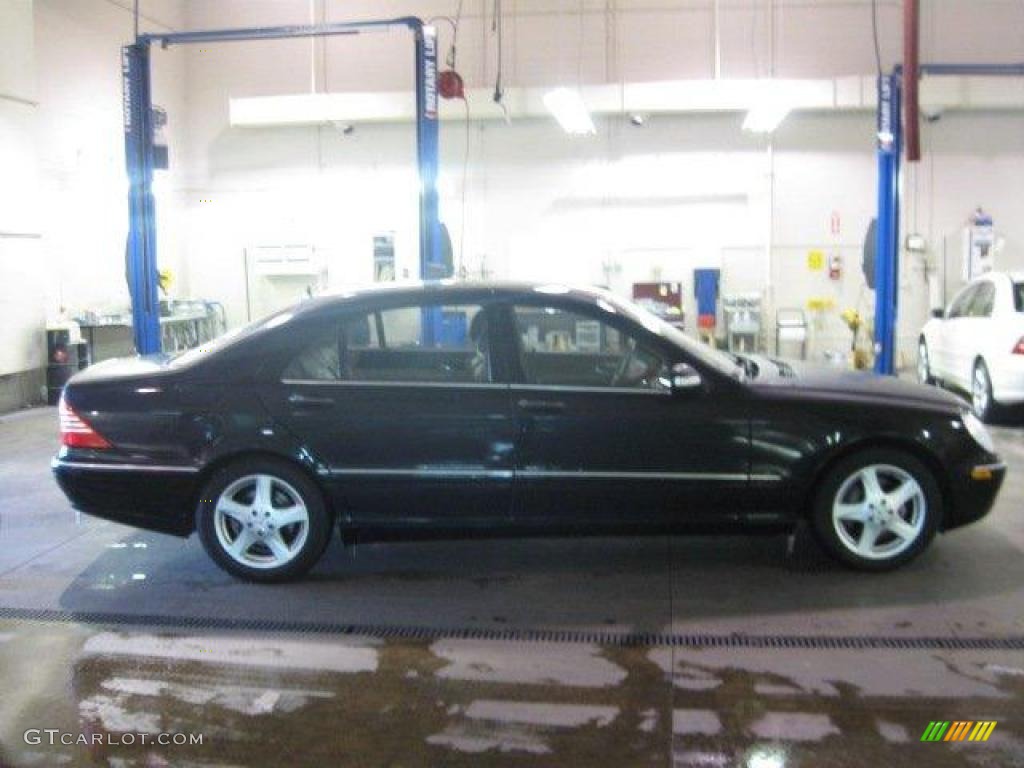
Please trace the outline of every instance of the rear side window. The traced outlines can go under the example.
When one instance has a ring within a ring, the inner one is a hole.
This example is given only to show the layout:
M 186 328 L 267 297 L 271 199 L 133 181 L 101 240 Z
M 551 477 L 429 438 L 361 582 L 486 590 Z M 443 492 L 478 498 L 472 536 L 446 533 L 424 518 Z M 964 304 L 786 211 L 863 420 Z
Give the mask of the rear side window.
M 314 331 L 311 338 L 305 340 L 305 344 L 300 352 L 291 360 L 282 373 L 282 379 L 301 381 L 331 381 L 340 379 L 340 351 L 337 325 L 332 323 Z
M 285 368 L 281 377 L 288 380 L 386 382 L 413 383 L 486 383 L 491 381 L 491 369 L 488 316 L 480 305 L 417 305 L 373 311 L 346 318 L 308 344 Z
M 1012 289 L 1015 312 L 1024 312 L 1024 283 L 1013 283 Z

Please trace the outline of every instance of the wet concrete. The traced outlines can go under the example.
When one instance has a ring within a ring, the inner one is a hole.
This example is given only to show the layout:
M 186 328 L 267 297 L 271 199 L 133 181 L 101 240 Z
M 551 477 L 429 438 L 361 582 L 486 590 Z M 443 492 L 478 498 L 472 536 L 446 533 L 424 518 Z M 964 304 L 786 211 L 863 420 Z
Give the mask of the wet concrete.
M 1011 651 L 841 650 L 612 646 L 578 643 L 441 638 L 407 640 L 0 620 L 0 765 L 576 765 L 780 766 L 882 765 L 1024 765 L 1024 653 Z M 0 418 L 0 606 L 185 618 L 208 617 L 452 628 L 987 637 L 1024 635 L 1024 480 L 1024 433 L 1008 428 L 996 432 L 1011 472 L 997 508 L 983 523 L 939 538 L 925 556 L 899 573 L 868 577 L 835 567 L 804 540 L 788 557 L 785 538 L 667 538 L 388 544 L 331 549 L 309 581 L 295 585 L 255 586 L 236 583 L 209 563 L 196 540 L 184 541 L 84 518 L 71 511 L 49 478 L 48 460 L 56 439 L 52 408 Z M 166 731 L 204 734 L 204 745 L 27 745 L 22 734 L 31 727 L 104 735 Z M 919 738 L 930 720 L 998 720 L 988 743 L 922 744 Z
M 813 652 L 672 650 L 464 640 L 384 642 L 370 638 L 321 638 L 112 630 L 66 623 L 0 622 L 0 765 L 195 765 L 496 766 L 514 765 L 659 766 L 842 766 L 846 765 L 1024 766 L 1024 653 L 940 652 L 916 655 L 907 671 L 907 653 Z M 919 743 L 924 728 L 935 719 L 995 720 L 998 724 L 987 743 Z M 97 745 L 26 745 L 23 732 L 36 728 L 116 737 Z M 204 743 L 173 746 L 121 744 L 120 734 L 201 733 Z

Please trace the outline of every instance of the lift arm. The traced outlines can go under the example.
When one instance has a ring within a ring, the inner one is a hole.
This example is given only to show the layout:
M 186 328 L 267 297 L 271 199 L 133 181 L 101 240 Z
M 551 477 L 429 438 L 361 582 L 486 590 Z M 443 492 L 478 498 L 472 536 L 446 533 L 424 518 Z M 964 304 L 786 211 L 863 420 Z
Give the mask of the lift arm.
M 132 305 L 135 347 L 139 354 L 159 353 L 161 349 L 155 210 L 152 190 L 154 154 L 150 68 L 150 49 L 154 41 L 164 47 L 183 44 L 351 35 L 392 27 L 405 27 L 413 32 L 415 46 L 417 163 L 420 182 L 419 204 L 420 226 L 420 274 L 423 279 L 442 277 L 444 273 L 436 182 L 439 150 L 436 30 L 414 17 L 359 22 L 139 34 L 134 44 L 122 48 L 122 63 L 126 165 L 129 182 L 129 229 L 127 241 L 126 270 Z

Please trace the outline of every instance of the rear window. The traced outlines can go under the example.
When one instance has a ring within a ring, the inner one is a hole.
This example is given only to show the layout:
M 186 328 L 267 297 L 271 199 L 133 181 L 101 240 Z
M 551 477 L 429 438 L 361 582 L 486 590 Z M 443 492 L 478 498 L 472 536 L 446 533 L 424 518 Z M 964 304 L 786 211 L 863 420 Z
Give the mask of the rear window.
M 275 328 L 291 320 L 294 315 L 294 308 L 290 308 L 251 322 L 243 326 L 231 330 L 219 336 L 200 346 L 189 349 L 177 354 L 168 361 L 168 365 L 173 368 L 180 368 L 187 367 L 205 358 L 211 354 L 252 336 L 258 332 Z
M 1013 297 L 1015 310 L 1018 312 L 1024 312 L 1024 282 L 1018 282 L 1013 284 Z

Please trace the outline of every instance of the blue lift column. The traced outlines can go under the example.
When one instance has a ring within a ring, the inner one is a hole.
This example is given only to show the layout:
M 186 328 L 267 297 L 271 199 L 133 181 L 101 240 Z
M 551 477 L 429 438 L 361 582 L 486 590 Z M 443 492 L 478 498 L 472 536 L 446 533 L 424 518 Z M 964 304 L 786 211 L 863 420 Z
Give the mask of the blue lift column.
M 435 280 L 446 276 L 442 255 L 437 182 L 439 159 L 439 134 L 437 78 L 437 43 L 436 30 L 430 26 L 419 25 L 414 29 L 415 39 L 416 67 L 417 155 L 420 190 L 420 277 L 424 280 Z
M 898 300 L 899 237 L 899 198 L 901 151 L 902 140 L 900 107 L 901 95 L 901 78 L 898 72 L 886 75 L 880 75 L 878 81 L 877 158 L 878 174 L 878 212 L 875 274 L 875 373 L 894 374 L 895 348 Z
M 161 335 L 159 312 L 155 209 L 152 188 L 154 162 L 153 153 L 153 116 L 150 91 L 150 43 L 143 40 L 122 48 L 122 71 L 124 94 L 124 119 L 125 146 L 129 184 L 129 228 L 126 247 L 126 273 L 132 304 L 134 342 L 137 353 L 143 355 L 161 352 Z
M 446 277 L 442 253 L 437 184 L 439 153 L 438 97 L 437 86 L 437 41 L 435 28 L 421 24 L 414 28 L 416 61 L 417 158 L 419 178 L 420 248 L 420 278 L 425 281 L 436 280 Z M 421 345 L 432 348 L 441 340 L 443 319 L 439 308 L 423 308 L 421 318 Z
M 894 374 L 898 299 L 900 176 L 902 141 L 901 105 L 903 69 L 898 65 L 891 74 L 878 76 L 878 138 L 877 151 L 878 173 L 878 211 L 876 253 L 875 358 L 875 372 L 885 374 Z M 933 63 L 919 65 L 919 73 L 923 76 L 951 76 L 1024 77 L 1024 62 L 996 64 Z

